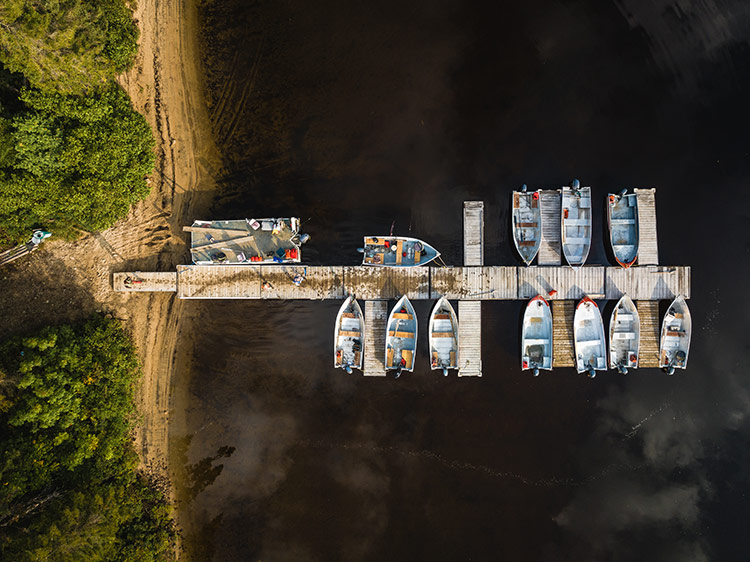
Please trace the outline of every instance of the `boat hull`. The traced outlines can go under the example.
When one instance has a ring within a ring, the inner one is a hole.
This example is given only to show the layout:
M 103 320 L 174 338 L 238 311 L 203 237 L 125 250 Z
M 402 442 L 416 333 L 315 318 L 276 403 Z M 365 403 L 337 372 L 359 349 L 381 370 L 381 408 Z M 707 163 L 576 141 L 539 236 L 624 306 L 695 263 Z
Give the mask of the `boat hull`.
M 691 315 L 684 297 L 678 296 L 671 304 L 666 313 L 662 323 L 659 356 L 659 367 L 664 368 L 677 368 L 686 369 L 691 338 L 692 324 Z
M 525 192 L 513 191 L 512 196 L 512 223 L 514 244 L 519 254 L 527 266 L 531 265 L 539 250 L 541 242 L 542 222 L 540 202 L 541 190 L 531 192 Z
M 446 297 L 441 297 L 435 305 L 430 315 L 429 326 L 430 365 L 432 370 L 449 369 L 458 369 L 458 320 L 454 309 Z
M 606 370 L 606 351 L 605 336 L 602 318 L 598 306 L 588 297 L 584 297 L 577 306 L 574 317 L 574 341 L 576 357 L 576 368 L 579 373 L 587 372 L 591 367 L 595 370 Z
M 425 265 L 441 255 L 434 247 L 421 240 L 415 238 L 391 236 L 366 236 L 364 240 L 364 253 L 362 265 L 377 267 L 415 267 Z
M 361 370 L 363 365 L 365 328 L 364 316 L 358 302 L 353 296 L 349 296 L 341 306 L 337 314 L 334 330 L 334 367 L 349 370 L 353 368 Z
M 581 187 L 577 189 L 570 187 L 563 187 L 561 205 L 561 240 L 564 257 L 570 266 L 577 269 L 584 265 L 589 253 L 591 244 L 591 226 L 592 222 L 591 201 L 591 187 Z
M 408 298 L 404 295 L 393 308 L 388 318 L 386 335 L 384 364 L 386 370 L 413 371 L 415 359 L 418 330 L 417 318 L 413 307 Z
M 624 294 L 616 305 L 611 316 L 609 334 L 609 365 L 611 369 L 626 368 L 638 368 L 640 339 L 640 320 L 638 311 L 631 298 Z
M 548 302 L 539 295 L 530 300 L 524 313 L 521 342 L 521 370 L 537 369 L 552 370 L 553 348 L 552 342 L 553 328 L 552 314 Z
M 609 194 L 606 202 L 610 240 L 611 245 L 615 259 L 620 266 L 627 268 L 633 265 L 637 259 L 639 242 L 637 196 L 633 194 L 619 195 Z

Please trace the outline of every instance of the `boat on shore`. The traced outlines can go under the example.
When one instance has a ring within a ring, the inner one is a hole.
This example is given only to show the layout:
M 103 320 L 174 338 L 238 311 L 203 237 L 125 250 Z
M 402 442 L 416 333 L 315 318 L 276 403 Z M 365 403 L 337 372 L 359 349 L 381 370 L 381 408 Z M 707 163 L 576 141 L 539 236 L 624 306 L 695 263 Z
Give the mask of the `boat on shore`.
M 623 374 L 627 374 L 629 368 L 637 368 L 639 357 L 640 333 L 640 320 L 637 308 L 629 296 L 623 295 L 616 305 L 611 316 L 609 331 L 609 366 Z
M 523 318 L 521 344 L 521 354 L 522 370 L 533 370 L 534 376 L 538 376 L 540 369 L 552 370 L 553 348 L 552 343 L 553 329 L 552 316 L 549 304 L 542 296 L 536 296 L 528 302 Z
M 627 190 L 623 190 L 618 194 L 609 194 L 607 201 L 607 213 L 611 246 L 617 263 L 624 268 L 628 268 L 634 264 L 637 258 L 639 242 L 638 217 L 638 201 L 635 193 L 628 194 Z
M 588 256 L 591 244 L 592 213 L 591 208 L 591 187 L 581 187 L 579 180 L 574 180 L 571 187 L 562 187 L 561 212 L 561 241 L 564 256 L 569 265 L 575 269 L 582 267 Z
M 606 370 L 606 349 L 605 336 L 601 314 L 597 305 L 593 300 L 586 296 L 577 304 L 574 317 L 574 342 L 576 358 L 576 367 L 578 373 L 588 372 L 590 378 L 595 378 L 595 370 Z
M 385 370 L 396 370 L 395 377 L 399 377 L 402 371 L 413 371 L 416 351 L 418 328 L 416 315 L 413 307 L 408 298 L 404 294 L 392 310 L 388 318 L 385 348 Z
M 434 306 L 429 319 L 429 330 L 430 364 L 432 370 L 442 369 L 443 375 L 447 377 L 449 369 L 458 369 L 458 320 L 454 309 L 446 297 L 441 297 Z
M 382 267 L 415 267 L 425 265 L 440 256 L 439 252 L 432 246 L 423 241 L 414 238 L 393 236 L 369 236 L 364 238 L 364 247 L 358 250 L 364 254 L 362 265 Z
M 686 369 L 691 337 L 692 325 L 691 316 L 686 302 L 683 296 L 679 295 L 673 301 L 667 311 L 663 320 L 661 332 L 659 358 L 659 367 L 665 370 L 670 375 L 674 374 L 676 368 Z
M 353 367 L 362 371 L 363 360 L 365 325 L 362 310 L 355 297 L 351 295 L 346 298 L 337 314 L 334 332 L 334 367 L 343 369 L 351 375 Z
M 512 221 L 513 237 L 516 249 L 527 266 L 531 265 L 539 250 L 541 239 L 541 214 L 540 199 L 541 189 L 531 192 L 527 191 L 527 187 L 524 183 L 520 191 L 512 191 Z

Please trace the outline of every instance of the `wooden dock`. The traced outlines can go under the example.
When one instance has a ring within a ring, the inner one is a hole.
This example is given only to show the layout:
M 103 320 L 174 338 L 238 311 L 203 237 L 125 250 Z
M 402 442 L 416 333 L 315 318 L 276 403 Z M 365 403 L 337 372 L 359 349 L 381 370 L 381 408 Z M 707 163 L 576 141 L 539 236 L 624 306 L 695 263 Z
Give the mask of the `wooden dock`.
M 605 266 L 586 266 L 577 270 L 567 267 L 532 267 L 518 268 L 518 299 L 529 299 L 541 294 L 545 299 L 552 300 L 579 299 L 588 294 L 592 298 L 605 298 Z
M 177 292 L 177 286 L 178 272 L 136 272 L 121 272 L 113 274 L 113 286 L 115 291 L 122 292 Z
M 562 367 L 575 367 L 575 357 L 573 333 L 573 319 L 576 302 L 569 300 L 560 300 L 551 302 L 553 318 L 553 368 Z
M 460 300 L 458 304 L 459 332 L 459 352 L 458 357 L 459 369 L 458 373 L 459 377 L 470 376 L 482 376 L 481 345 L 481 301 L 474 301 Z
M 444 289 L 452 288 L 465 294 L 459 302 L 458 318 L 459 324 L 458 376 L 482 376 L 481 347 L 481 300 L 481 296 L 489 296 L 498 291 L 498 295 L 510 293 L 515 284 L 504 267 L 497 275 L 488 275 L 477 267 L 484 265 L 484 203 L 477 201 L 465 201 L 464 206 L 464 266 L 463 271 L 453 268 L 441 277 L 436 271 L 436 277 L 440 278 Z M 435 295 L 444 294 L 436 290 Z
M 641 266 L 646 265 L 659 265 L 656 212 L 655 195 L 655 188 L 643 189 L 637 188 L 633 190 L 636 194 L 638 205 L 638 216 L 639 242 L 637 263 Z
M 659 301 L 650 301 L 640 300 L 635 302 L 639 313 L 640 321 L 640 339 L 639 362 L 639 368 L 658 368 L 659 364 L 658 362 L 659 344 L 661 325 L 661 319 L 659 313 Z
M 562 263 L 561 240 L 561 194 L 560 190 L 542 190 L 540 197 L 542 221 L 542 236 L 537 260 L 539 265 L 559 265 Z
M 366 376 L 386 376 L 385 366 L 384 368 L 385 339 L 386 325 L 388 313 L 388 305 L 387 301 L 376 301 L 368 300 L 365 304 L 365 321 L 364 368 L 363 374 Z

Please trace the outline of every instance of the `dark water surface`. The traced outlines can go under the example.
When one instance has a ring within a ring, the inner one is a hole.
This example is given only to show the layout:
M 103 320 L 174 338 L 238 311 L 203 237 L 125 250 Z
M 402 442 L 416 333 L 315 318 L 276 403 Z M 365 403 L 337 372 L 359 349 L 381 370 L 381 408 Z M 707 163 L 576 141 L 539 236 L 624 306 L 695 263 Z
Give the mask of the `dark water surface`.
M 304 249 L 307 263 L 357 264 L 362 234 L 400 233 L 425 238 L 441 250 L 448 264 L 462 264 L 462 201 L 481 198 L 486 204 L 486 264 L 516 264 L 508 223 L 510 191 L 520 185 L 556 188 L 576 177 L 593 188 L 596 220 L 590 263 L 608 263 L 603 230 L 605 193 L 633 186 L 656 186 L 661 263 L 692 265 L 694 334 L 689 369 L 672 377 L 645 368 L 624 377 L 608 371 L 591 381 L 563 368 L 535 378 L 518 370 L 520 301 L 483 304 L 484 377 L 474 380 L 429 372 L 424 325 L 432 302 L 415 303 L 423 328 L 416 371 L 398 379 L 366 379 L 331 369 L 332 326 L 339 302 L 188 302 L 196 333 L 183 337 L 181 354 L 193 353 L 192 363 L 177 376 L 172 430 L 173 462 L 180 474 L 187 548 L 196 560 L 331 561 L 472 560 L 725 561 L 750 559 L 750 477 L 750 396 L 747 282 L 750 247 L 750 116 L 750 4 L 741 0 L 481 2 L 448 0 L 425 2 L 240 2 L 206 3 L 206 59 L 215 132 L 225 157 L 224 191 L 214 204 L 213 217 L 302 216 L 313 241 Z

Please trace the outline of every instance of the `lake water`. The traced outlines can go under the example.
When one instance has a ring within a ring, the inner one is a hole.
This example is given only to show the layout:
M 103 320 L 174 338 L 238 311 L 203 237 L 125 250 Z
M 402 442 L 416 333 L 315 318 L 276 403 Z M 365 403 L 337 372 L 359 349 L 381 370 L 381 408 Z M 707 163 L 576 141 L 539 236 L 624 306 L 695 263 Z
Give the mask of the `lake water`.
M 354 265 L 363 234 L 410 234 L 435 244 L 448 264 L 462 264 L 462 201 L 485 200 L 485 264 L 517 264 L 508 222 L 510 192 L 520 186 L 557 188 L 576 177 L 593 189 L 595 218 L 590 263 L 611 263 L 605 244 L 604 196 L 625 187 L 656 187 L 661 264 L 692 265 L 693 340 L 688 370 L 669 377 L 657 370 L 600 374 L 594 381 L 563 368 L 534 378 L 518 369 L 521 301 L 483 304 L 483 378 L 446 378 L 428 369 L 425 328 L 431 302 L 414 303 L 422 326 L 416 370 L 399 378 L 366 379 L 331 368 L 332 328 L 339 302 L 188 301 L 185 310 L 195 330 L 182 338 L 180 352 L 193 360 L 177 373 L 171 438 L 173 467 L 178 474 L 186 548 L 194 560 L 236 561 L 579 560 L 641 561 L 748 560 L 750 552 L 746 523 L 750 518 L 750 396 L 747 279 L 750 272 L 750 118 L 750 5 L 740 0 L 480 2 L 437 0 L 429 2 L 301 2 L 246 3 L 238 1 L 205 8 L 207 67 L 216 137 L 225 157 L 224 190 L 214 203 L 212 218 L 300 215 L 313 239 L 303 250 L 306 263 Z

